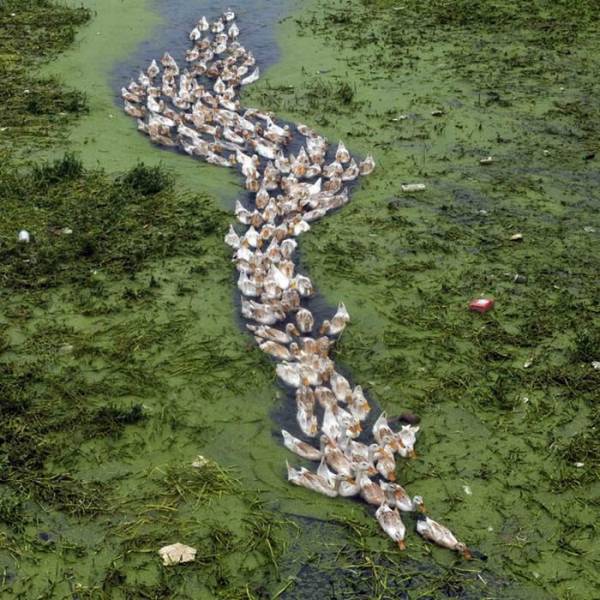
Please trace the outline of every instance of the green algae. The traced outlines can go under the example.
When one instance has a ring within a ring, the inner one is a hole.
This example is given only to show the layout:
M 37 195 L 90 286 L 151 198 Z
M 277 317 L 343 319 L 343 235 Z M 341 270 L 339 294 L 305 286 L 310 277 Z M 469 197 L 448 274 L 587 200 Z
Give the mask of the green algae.
M 33 147 L 44 147 L 59 140 L 64 140 L 64 129 L 69 121 L 86 111 L 86 100 L 84 91 L 62 88 L 55 79 L 40 76 L 32 71 L 59 51 L 63 50 L 73 42 L 76 28 L 89 20 L 91 13 L 82 7 L 72 10 L 56 6 L 45 0 L 33 0 L 19 1 L 9 0 L 0 5 L 0 73 L 3 83 L 0 99 L 0 151 L 4 157 L 13 151 L 15 142 Z
M 598 594 L 597 496 L 599 487 L 597 434 L 599 373 L 592 364 L 598 355 L 598 265 L 597 169 L 592 158 L 599 139 L 597 100 L 590 98 L 597 61 L 597 25 L 586 2 L 575 12 L 573 3 L 494 4 L 418 2 L 396 6 L 382 2 L 318 5 L 282 26 L 283 57 L 249 93 L 246 100 L 313 126 L 333 140 L 342 139 L 359 153 L 374 152 L 378 167 L 343 210 L 319 224 L 302 241 L 301 252 L 315 284 L 333 304 L 343 299 L 354 319 L 338 345 L 336 357 L 391 415 L 408 408 L 423 416 L 418 460 L 399 466 L 399 479 L 414 493 L 423 493 L 430 512 L 490 557 L 484 578 L 519 581 L 527 598 L 546 593 L 563 598 L 587 598 Z M 495 311 L 483 316 L 467 312 L 467 301 L 482 294 L 496 299 Z M 403 193 L 400 184 L 425 181 L 429 188 L 422 194 Z M 431 549 L 409 539 L 408 557 L 423 558 Z M 425 583 L 415 597 L 452 595 L 452 590 L 428 591 Z M 341 103 L 335 92 L 343 82 L 354 93 Z M 447 564 L 448 556 L 433 548 L 432 557 L 437 564 Z M 497 589 L 494 597 L 515 597 L 520 592 Z M 490 154 L 495 160 L 488 166 L 478 162 Z M 523 243 L 511 241 L 513 233 L 523 233 Z

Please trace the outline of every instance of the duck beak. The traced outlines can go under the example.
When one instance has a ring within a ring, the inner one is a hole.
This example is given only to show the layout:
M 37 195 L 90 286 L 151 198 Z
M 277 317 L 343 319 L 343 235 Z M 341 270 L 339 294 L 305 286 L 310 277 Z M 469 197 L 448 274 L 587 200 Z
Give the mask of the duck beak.
M 398 542 L 398 546 L 401 551 L 404 551 L 406 549 L 406 545 L 404 541 L 405 540 L 401 540 L 399 541 Z
M 417 511 L 423 514 L 427 513 L 426 512 L 426 508 L 424 504 L 425 503 L 423 503 L 419 505 Z
M 473 558 L 473 556 L 471 552 L 468 548 L 465 548 L 462 553 L 463 557 L 467 560 L 472 560 Z
M 414 449 L 413 449 L 408 452 L 408 457 L 411 459 L 415 459 L 417 458 L 417 454 Z

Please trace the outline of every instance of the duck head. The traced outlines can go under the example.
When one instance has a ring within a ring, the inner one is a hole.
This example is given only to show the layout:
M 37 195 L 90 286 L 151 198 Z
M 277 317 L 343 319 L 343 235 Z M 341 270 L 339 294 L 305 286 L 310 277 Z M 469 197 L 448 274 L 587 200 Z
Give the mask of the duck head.
M 416 495 L 412 498 L 413 510 L 414 508 L 414 510 L 424 514 L 426 510 L 422 496 Z

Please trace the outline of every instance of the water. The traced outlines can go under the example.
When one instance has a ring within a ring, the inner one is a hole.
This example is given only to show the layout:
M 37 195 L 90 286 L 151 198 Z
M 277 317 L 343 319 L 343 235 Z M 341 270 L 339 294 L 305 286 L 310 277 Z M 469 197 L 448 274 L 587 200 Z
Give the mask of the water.
M 255 0 L 248 2 L 217 3 L 206 0 L 156 0 L 155 9 L 161 16 L 163 20 L 150 37 L 139 45 L 135 52 L 115 65 L 111 79 L 116 101 L 120 101 L 120 88 L 128 83 L 130 79 L 148 66 L 153 59 L 157 59 L 167 50 L 181 66 L 185 64 L 184 53 L 190 46 L 189 33 L 199 18 L 204 14 L 209 21 L 216 19 L 225 9 L 230 8 L 235 11 L 238 24 L 241 30 L 240 42 L 254 53 L 257 63 L 262 71 L 279 60 L 279 50 L 275 35 L 275 25 L 297 7 L 297 0 Z

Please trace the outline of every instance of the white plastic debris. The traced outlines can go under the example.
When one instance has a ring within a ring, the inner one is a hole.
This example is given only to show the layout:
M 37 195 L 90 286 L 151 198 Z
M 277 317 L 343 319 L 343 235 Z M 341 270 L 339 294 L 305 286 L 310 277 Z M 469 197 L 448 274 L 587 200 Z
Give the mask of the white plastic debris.
M 578 468 L 582 468 L 586 465 L 582 462 L 576 462 L 575 461 L 574 466 Z
M 199 454 L 192 464 L 192 467 L 197 468 L 202 468 L 209 464 L 210 460 L 205 457 Z
M 492 164 L 494 160 L 492 156 L 488 156 L 486 157 L 479 160 L 481 161 L 479 161 L 481 165 L 487 165 Z
M 598 370 L 600 370 L 600 361 L 592 361 L 591 365 L 593 369 Z
M 400 189 L 404 192 L 414 192 L 423 191 L 426 189 L 426 185 L 421 183 L 414 183 L 410 184 L 402 184 Z
M 511 241 L 522 241 L 523 239 L 523 234 L 521 233 L 514 233 L 510 238 Z
M 30 241 L 30 235 L 28 231 L 26 230 L 20 230 L 17 237 L 18 242 L 23 243 L 29 243 Z
M 165 566 L 169 566 L 191 562 L 195 560 L 197 551 L 195 548 L 179 543 L 172 544 L 162 547 L 158 552 Z
M 61 231 L 62 234 L 66 235 L 70 235 L 74 232 L 73 231 L 72 229 L 68 227 L 64 227 Z
M 465 494 L 470 496 L 473 493 L 471 487 L 468 485 L 464 485 L 463 488 L 463 490 Z

